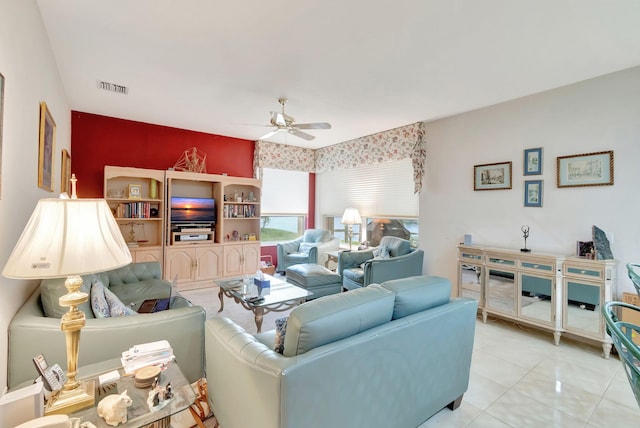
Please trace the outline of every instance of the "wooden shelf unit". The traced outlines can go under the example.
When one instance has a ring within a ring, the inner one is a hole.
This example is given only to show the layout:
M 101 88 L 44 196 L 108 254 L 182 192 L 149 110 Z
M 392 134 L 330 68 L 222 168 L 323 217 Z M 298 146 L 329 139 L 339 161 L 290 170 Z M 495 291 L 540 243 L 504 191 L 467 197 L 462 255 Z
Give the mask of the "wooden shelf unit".
M 134 262 L 153 261 L 163 262 L 163 249 L 165 225 L 164 220 L 165 207 L 164 192 L 164 171 L 127 167 L 105 166 L 104 173 L 104 196 L 114 215 L 125 240 L 129 245 Z M 130 185 L 140 186 L 140 198 L 128 198 Z

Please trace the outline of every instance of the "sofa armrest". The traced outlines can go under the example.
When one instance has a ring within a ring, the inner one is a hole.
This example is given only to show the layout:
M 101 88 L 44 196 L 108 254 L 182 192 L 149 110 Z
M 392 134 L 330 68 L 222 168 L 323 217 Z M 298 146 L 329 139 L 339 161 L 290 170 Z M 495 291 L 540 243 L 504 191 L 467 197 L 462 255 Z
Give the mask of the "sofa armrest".
M 137 344 L 167 339 L 173 348 L 176 359 L 186 377 L 192 382 L 204 375 L 204 322 L 206 318 L 204 309 L 199 306 L 190 306 L 148 314 L 100 319 L 87 319 L 86 324 L 81 333 L 78 365 L 82 366 L 114 358 L 120 358 L 123 351 Z M 60 319 L 44 317 L 39 300 L 38 289 L 15 315 L 9 326 L 8 384 L 9 388 L 38 377 L 31 360 L 35 355 L 43 353 L 51 363 L 58 363 L 66 369 L 66 354 L 65 335 L 60 329 Z
M 364 267 L 364 286 L 376 283 L 379 284 L 389 280 L 414 276 L 422 275 L 424 254 L 423 250 L 417 249 L 410 253 L 400 256 L 383 259 L 372 259 L 365 262 Z
M 348 269 L 358 267 L 363 263 L 373 258 L 373 251 L 369 250 L 364 251 L 344 251 L 339 253 L 338 262 L 337 273 L 341 275 L 344 269 Z

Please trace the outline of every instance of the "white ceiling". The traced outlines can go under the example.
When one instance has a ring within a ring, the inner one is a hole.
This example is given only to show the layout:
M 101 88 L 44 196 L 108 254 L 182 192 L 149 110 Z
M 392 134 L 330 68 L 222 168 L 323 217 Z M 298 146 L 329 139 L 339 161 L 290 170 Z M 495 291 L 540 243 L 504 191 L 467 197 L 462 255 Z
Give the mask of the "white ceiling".
M 71 109 L 79 111 L 253 140 L 268 132 L 269 111 L 280 111 L 277 97 L 288 97 L 286 112 L 300 122 L 331 122 L 333 129 L 308 131 L 318 137 L 310 142 L 281 132 L 268 141 L 318 148 L 423 120 L 433 120 L 639 65 L 640 61 L 640 0 L 396 0 L 392 2 L 364 0 L 227 0 L 38 0 Z M 99 80 L 127 86 L 128 96 L 97 89 Z

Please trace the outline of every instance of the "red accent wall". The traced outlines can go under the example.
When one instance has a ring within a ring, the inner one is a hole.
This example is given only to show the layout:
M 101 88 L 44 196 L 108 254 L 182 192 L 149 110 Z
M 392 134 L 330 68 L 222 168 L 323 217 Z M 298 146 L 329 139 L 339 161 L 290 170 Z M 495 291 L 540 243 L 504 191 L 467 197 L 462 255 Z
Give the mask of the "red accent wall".
M 72 111 L 71 136 L 72 171 L 78 179 L 78 197 L 103 197 L 104 165 L 145 168 L 164 170 L 174 165 L 186 149 L 195 147 L 206 154 L 207 173 L 214 174 L 226 173 L 231 176 L 246 177 L 253 177 L 253 165 L 254 141 L 199 132 L 103 116 L 87 113 Z
M 315 197 L 316 173 L 309 173 L 308 188 L 309 186 L 308 195 L 308 206 L 307 225 L 307 229 L 311 229 L 315 228 Z

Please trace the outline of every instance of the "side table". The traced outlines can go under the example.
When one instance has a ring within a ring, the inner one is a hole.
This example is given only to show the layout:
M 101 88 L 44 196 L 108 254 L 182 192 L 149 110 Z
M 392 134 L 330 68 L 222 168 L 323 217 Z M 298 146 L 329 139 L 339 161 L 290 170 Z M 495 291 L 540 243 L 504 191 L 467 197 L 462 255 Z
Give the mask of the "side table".
M 95 379 L 96 389 L 96 400 L 93 407 L 82 410 L 68 416 L 75 418 L 80 418 L 81 422 L 91 422 L 98 428 L 113 428 L 97 415 L 97 406 L 101 399 L 110 394 L 120 394 L 126 390 L 133 403 L 127 410 L 128 417 L 126 423 L 118 425 L 118 428 L 146 427 L 154 422 L 156 428 L 166 428 L 170 426 L 171 415 L 175 414 L 190 407 L 194 403 L 196 396 L 189 382 L 184 376 L 176 362 L 168 363 L 161 373 L 159 382 L 162 386 L 171 383 L 173 396 L 163 408 L 151 412 L 146 402 L 151 388 L 139 388 L 135 386 L 135 381 L 132 375 L 125 375 L 119 359 L 111 359 L 104 362 L 86 366 L 79 370 L 79 380 Z M 116 382 L 105 385 L 99 386 L 98 376 L 117 369 L 121 377 Z

